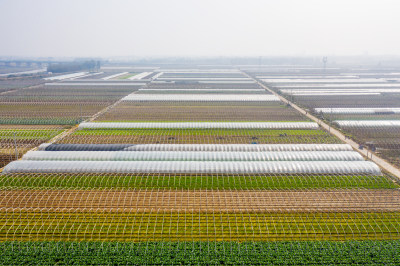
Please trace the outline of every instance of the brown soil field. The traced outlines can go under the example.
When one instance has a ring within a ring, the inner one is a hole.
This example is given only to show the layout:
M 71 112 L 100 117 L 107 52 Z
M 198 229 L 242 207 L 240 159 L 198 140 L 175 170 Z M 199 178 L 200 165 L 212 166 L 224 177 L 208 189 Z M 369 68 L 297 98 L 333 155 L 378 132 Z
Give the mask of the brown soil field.
M 0 209 L 23 210 L 62 211 L 72 210 L 77 211 L 133 211 L 138 212 L 161 211 L 169 211 L 173 212 L 189 210 L 195 212 L 211 212 L 215 211 L 224 212 L 367 212 L 372 211 L 385 212 L 400 211 L 400 190 L 345 190 L 323 191 L 283 191 L 233 190 L 219 191 L 211 190 L 207 191 L 153 190 L 112 190 L 108 191 L 100 190 L 9 190 L 0 192 Z
M 131 86 L 97 86 L 93 85 L 71 86 L 56 86 L 41 86 L 22 90 L 16 90 L 8 93 L 2 97 L 2 102 L 45 102 L 49 103 L 56 102 L 97 102 L 101 103 L 102 102 L 112 103 L 129 94 L 137 90 L 138 89 Z
M 2 148 L 0 150 L 0 168 L 3 167 L 12 161 L 16 160 L 17 159 L 16 155 L 15 150 L 14 148 L 10 148 L 6 149 Z M 36 145 L 32 145 L 28 147 L 18 147 L 18 158 L 21 158 L 25 153 Z M 40 143 L 36 144 L 39 145 Z
M 15 129 L 16 130 L 59 130 L 66 129 L 70 128 L 70 126 L 64 125 L 12 125 L 0 124 L 0 130 L 9 130 L 11 131 Z
M 250 89 L 258 89 L 262 88 L 257 84 L 255 83 L 251 83 L 247 84 L 245 83 L 239 84 L 222 84 L 224 83 L 217 84 L 213 84 L 199 83 L 193 84 L 185 83 L 187 84 L 181 83 L 150 83 L 147 87 L 147 88 L 152 89 L 239 89 L 243 90 Z M 269 92 L 265 90 L 265 93 L 269 94 Z
M 109 105 L 106 103 L 60 103 L 55 102 L 49 103 L 45 102 L 11 103 L 6 103 L 2 102 L 4 103 L 0 103 L 0 118 L 7 119 L 30 118 L 44 118 L 48 119 L 67 118 L 78 118 L 82 115 L 83 116 L 91 116 Z
M 149 105 L 137 105 L 133 103 L 123 102 L 96 119 L 96 121 L 303 121 L 307 119 L 292 108 L 281 106 L 246 106 L 233 104 L 230 106 L 220 106 L 216 105 L 204 106 L 198 106 L 195 103 L 193 106 L 185 105 L 170 106 L 161 104 L 157 106 Z
M 400 130 L 397 128 L 370 128 L 364 127 L 354 128 L 346 127 L 342 129 L 344 132 L 349 133 L 356 142 L 364 145 L 371 149 L 376 149 L 375 152 L 378 155 L 382 157 L 395 166 L 400 168 Z
M 308 108 L 320 108 L 341 107 L 346 108 L 353 107 L 368 107 L 372 108 L 377 107 L 400 107 L 400 93 L 398 94 L 386 93 L 388 94 L 374 95 L 363 95 L 329 96 L 294 96 L 293 98 L 296 104 L 299 104 Z M 289 100 L 293 97 L 289 95 L 287 97 Z

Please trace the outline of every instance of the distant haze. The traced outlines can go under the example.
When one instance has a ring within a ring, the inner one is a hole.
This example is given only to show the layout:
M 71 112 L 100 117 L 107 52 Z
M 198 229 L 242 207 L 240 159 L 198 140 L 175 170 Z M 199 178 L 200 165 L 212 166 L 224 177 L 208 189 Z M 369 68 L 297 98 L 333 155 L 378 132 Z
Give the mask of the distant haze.
M 0 0 L 0 56 L 32 56 L 37 57 L 60 56 L 203 56 L 218 56 L 299 55 L 359 55 L 364 54 L 375 55 L 400 54 L 400 1 L 396 0 L 253 0 L 236 1 L 231 0 L 67 0 Z

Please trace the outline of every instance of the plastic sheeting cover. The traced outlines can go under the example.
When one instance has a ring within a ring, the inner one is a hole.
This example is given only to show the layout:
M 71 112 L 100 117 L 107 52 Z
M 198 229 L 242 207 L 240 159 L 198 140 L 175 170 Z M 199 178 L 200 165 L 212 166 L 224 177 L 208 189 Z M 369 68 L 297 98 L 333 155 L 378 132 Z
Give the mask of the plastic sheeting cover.
M 35 160 L 40 161 L 44 160 L 53 161 L 362 161 L 363 157 L 358 153 L 354 151 L 341 151 L 337 152 L 327 151 L 317 152 L 313 151 L 301 152 L 216 152 L 181 152 L 167 151 L 165 152 L 153 151 L 69 151 L 30 151 L 23 156 L 22 160 Z
M 145 88 L 137 90 L 140 92 L 159 92 L 163 93 L 168 92 L 180 93 L 191 92 L 204 92 L 215 93 L 234 92 L 238 92 L 242 93 L 251 92 L 263 92 L 268 93 L 263 89 L 181 89 L 177 88 L 167 89 L 150 89 Z
M 319 113 L 338 114 L 372 114 L 386 112 L 396 113 L 400 114 L 400 108 L 314 108 L 315 112 Z
M 306 162 L 302 161 L 258 162 L 210 162 L 188 161 L 34 161 L 22 160 L 12 162 L 5 167 L 3 171 L 4 174 L 13 173 L 189 173 L 197 174 L 202 173 L 250 174 L 258 173 L 285 174 L 362 174 L 360 173 L 379 175 L 381 174 L 379 167 L 372 162 L 362 161 L 345 162 L 341 161 L 332 161 Z
M 400 120 L 360 120 L 356 121 L 350 120 L 338 120 L 333 122 L 335 123 L 341 127 L 351 127 L 372 128 L 379 128 L 383 127 L 388 128 L 392 128 L 390 127 L 396 128 L 400 127 Z
M 79 129 L 121 129 L 119 128 L 128 129 L 141 129 L 145 128 L 154 129 L 201 129 L 209 129 L 213 128 L 228 129 L 317 129 L 319 124 L 312 122 L 142 122 L 144 123 L 136 122 L 88 122 L 86 123 L 82 123 L 79 125 Z
M 169 95 L 161 94 L 131 94 L 126 96 L 121 100 L 126 101 L 258 101 L 256 102 L 265 101 L 272 101 L 276 102 L 280 101 L 278 97 L 273 95 L 267 94 L 263 95 L 247 94 L 214 94 L 210 95 L 204 94 L 167 94 Z
M 247 152 L 279 151 L 351 151 L 353 150 L 351 146 L 347 144 L 54 144 L 44 143 L 39 146 L 37 150 L 46 151 L 214 151 Z

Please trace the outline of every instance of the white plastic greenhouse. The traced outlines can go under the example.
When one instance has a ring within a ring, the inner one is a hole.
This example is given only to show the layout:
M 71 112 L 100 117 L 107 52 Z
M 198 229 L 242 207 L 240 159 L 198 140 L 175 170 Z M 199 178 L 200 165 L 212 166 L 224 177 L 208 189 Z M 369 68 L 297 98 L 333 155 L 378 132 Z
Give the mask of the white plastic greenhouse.
M 221 94 L 167 94 L 169 95 L 161 94 L 131 94 L 121 99 L 124 101 L 198 101 L 219 101 L 217 102 L 226 101 L 241 101 L 239 102 L 256 101 L 258 102 L 263 101 L 272 101 L 276 102 L 280 101 L 278 97 L 273 95 L 267 94 Z
M 362 161 L 363 157 L 358 153 L 354 151 L 324 151 L 316 152 L 312 151 L 300 152 L 216 152 L 193 152 L 165 151 L 161 152 L 157 151 L 30 151 L 23 156 L 22 160 L 51 161 Z
M 137 91 L 142 92 L 163 92 L 161 93 L 170 92 L 176 92 L 180 93 L 191 92 L 200 92 L 215 93 L 234 92 L 246 93 L 247 92 L 267 92 L 263 89 L 182 89 L 178 88 L 166 89 L 152 89 L 144 88 Z
M 398 114 L 400 114 L 400 108 L 314 108 L 315 112 L 319 113 L 338 114 L 373 114 L 385 112 L 390 112 Z
M 69 86 L 67 87 L 74 86 L 142 86 L 147 84 L 142 82 L 141 83 L 137 82 L 138 83 L 128 82 L 90 82 L 92 83 L 86 82 L 59 82 L 57 83 L 45 83 L 46 86 Z
M 357 127 L 380 128 L 384 127 L 385 128 L 396 128 L 400 127 L 400 120 L 359 120 L 355 121 L 351 120 L 337 120 L 333 122 L 335 123 L 341 127 Z
M 316 84 L 296 85 L 283 85 L 279 87 L 284 88 L 333 88 L 350 88 L 354 89 L 361 88 L 359 89 L 368 88 L 388 88 L 392 87 L 399 88 L 400 86 L 398 83 L 378 83 L 380 82 L 373 84 L 345 84 Z
M 102 78 L 102 80 L 107 80 L 115 78 L 119 76 L 125 75 L 129 73 L 130 72 L 121 72 L 123 73 L 119 73 L 115 74 Z
M 12 162 L 4 168 L 3 174 L 16 173 L 183 173 L 192 174 L 210 173 L 243 174 L 267 173 L 276 174 L 369 174 L 380 175 L 381 171 L 377 165 L 371 162 L 363 161 L 354 161 L 350 162 L 336 161 L 329 161 L 309 162 L 301 161 L 259 162 L 210 162 L 188 161 L 37 161 L 22 160 Z
M 79 129 L 318 129 L 318 124 L 314 122 L 88 122 L 79 124 Z
M 226 151 L 233 152 L 244 152 L 289 151 L 351 151 L 353 150 L 351 146 L 347 144 L 54 144 L 44 143 L 39 146 L 37 150 L 44 151 L 205 151 L 222 152 Z
M 196 81 L 194 80 L 209 81 L 226 81 L 224 80 L 231 81 L 236 81 L 236 80 L 240 81 L 247 80 L 251 80 L 251 78 L 245 77 L 160 77 L 159 80 L 168 80 L 166 81 L 172 80 L 177 81 L 175 80 L 184 81 L 191 80 Z
M 45 80 L 60 80 L 76 78 L 89 74 L 89 72 L 76 72 L 78 73 L 67 74 L 55 76 L 50 77 L 46 78 L 43 79 Z

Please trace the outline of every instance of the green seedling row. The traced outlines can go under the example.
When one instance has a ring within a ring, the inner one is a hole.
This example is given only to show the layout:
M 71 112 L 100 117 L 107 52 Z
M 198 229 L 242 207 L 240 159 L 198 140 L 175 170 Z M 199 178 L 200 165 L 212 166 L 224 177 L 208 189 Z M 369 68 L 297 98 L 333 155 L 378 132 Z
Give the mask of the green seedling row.
M 0 189 L 113 189 L 189 189 L 193 190 L 206 189 L 257 189 L 280 190 L 324 189 L 393 189 L 400 187 L 386 176 L 358 175 L 298 175 L 296 176 L 274 175 L 174 175 L 150 174 L 146 175 L 98 174 L 12 174 L 8 175 L 0 175 Z
M 135 242 L 158 241 L 235 241 L 239 242 L 254 241 L 283 241 L 318 240 L 343 241 L 348 240 L 391 240 L 400 239 L 400 212 L 320 213 L 256 213 L 246 212 L 224 213 L 220 212 L 206 213 L 196 213 L 184 210 L 180 212 L 163 212 L 156 209 L 152 212 L 137 213 L 133 212 L 100 211 L 86 212 L 76 210 L 56 212 L 43 210 L 33 211 L 15 210 L 2 210 L 0 214 L 0 242 L 9 241 L 112 241 Z
M 348 241 L 342 242 L 320 241 L 257 242 L 155 242 L 133 243 L 109 242 L 8 242 L 0 243 L 0 248 L 3 252 L 0 258 L 0 264 L 5 265 L 94 265 L 188 265 L 330 265 L 400 265 L 400 241 L 393 241 Z

